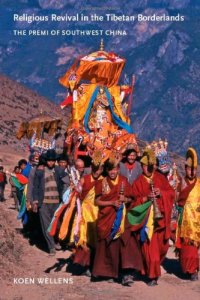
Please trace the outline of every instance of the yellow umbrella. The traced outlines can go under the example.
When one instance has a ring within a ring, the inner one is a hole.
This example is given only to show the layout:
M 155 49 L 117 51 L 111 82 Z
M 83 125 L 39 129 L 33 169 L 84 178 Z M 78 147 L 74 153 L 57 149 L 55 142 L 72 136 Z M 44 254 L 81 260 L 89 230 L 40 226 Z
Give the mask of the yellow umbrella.
M 53 117 L 43 113 L 41 113 L 41 114 L 35 117 L 28 121 L 24 122 L 22 122 L 20 126 L 16 135 L 17 138 L 20 139 L 25 136 L 29 139 L 31 139 L 34 133 L 36 133 L 36 137 L 40 139 L 42 132 L 46 132 L 49 136 L 53 136 L 57 131 L 59 129 L 61 129 L 62 123 L 62 119 L 57 117 Z

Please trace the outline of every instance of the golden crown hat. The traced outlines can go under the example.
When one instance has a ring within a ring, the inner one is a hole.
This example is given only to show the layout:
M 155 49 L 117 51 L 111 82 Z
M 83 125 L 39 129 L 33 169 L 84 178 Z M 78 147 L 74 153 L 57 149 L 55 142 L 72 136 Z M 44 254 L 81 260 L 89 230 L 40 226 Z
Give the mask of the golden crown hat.
M 113 166 L 113 168 L 117 167 L 119 164 L 121 160 L 121 158 L 122 158 L 120 153 L 116 152 L 112 152 L 109 157 L 107 161 L 109 164 Z
M 186 162 L 185 164 L 190 167 L 197 168 L 198 163 L 198 159 L 196 151 L 194 148 L 190 147 L 190 149 L 189 147 L 186 153 Z
M 137 155 L 139 152 L 139 148 L 137 142 L 133 143 L 134 142 L 131 142 L 127 144 L 126 150 L 132 150 L 136 151 Z
M 92 155 L 92 163 L 95 167 L 99 167 L 104 164 L 104 160 L 103 151 L 99 150 L 95 150 Z
M 163 153 L 166 153 L 167 151 L 168 143 L 166 139 L 164 140 L 162 140 L 161 137 L 158 141 L 154 141 L 146 146 L 148 147 L 146 148 L 152 149 L 154 152 L 156 156 L 156 157 Z
M 140 162 L 145 165 L 152 165 L 156 164 L 156 157 L 154 151 L 150 148 L 146 147 L 148 148 L 145 148 L 141 159 Z

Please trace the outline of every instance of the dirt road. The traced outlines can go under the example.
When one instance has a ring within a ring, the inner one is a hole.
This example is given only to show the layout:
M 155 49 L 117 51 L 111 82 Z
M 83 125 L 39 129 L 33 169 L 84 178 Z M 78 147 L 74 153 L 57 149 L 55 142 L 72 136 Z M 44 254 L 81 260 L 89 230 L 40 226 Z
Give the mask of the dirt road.
M 11 238 L 16 238 L 21 250 L 21 260 L 17 259 L 12 264 L 10 273 L 8 275 L 4 270 L 0 270 L 1 277 L 0 290 L 0 300 L 30 300 L 34 299 L 43 300 L 89 299 L 128 299 L 141 300 L 145 299 L 154 300 L 179 300 L 190 299 L 192 300 L 199 299 L 200 291 L 200 282 L 191 282 L 181 277 L 180 268 L 178 263 L 173 254 L 173 249 L 170 249 L 167 259 L 165 263 L 165 268 L 162 268 L 162 275 L 159 281 L 159 285 L 155 287 L 149 287 L 142 281 L 136 281 L 132 287 L 122 287 L 119 283 L 95 282 L 90 282 L 89 278 L 82 276 L 74 276 L 66 272 L 67 259 L 71 253 L 68 251 L 62 252 L 58 251 L 55 257 L 49 257 L 48 254 L 33 245 L 30 245 L 28 240 L 23 237 L 19 231 L 21 224 L 16 218 L 17 214 L 13 205 L 13 199 L 9 199 L 5 202 L 0 204 L 0 211 L 6 215 L 6 221 L 12 233 Z M 8 190 L 5 197 L 9 198 L 9 192 Z

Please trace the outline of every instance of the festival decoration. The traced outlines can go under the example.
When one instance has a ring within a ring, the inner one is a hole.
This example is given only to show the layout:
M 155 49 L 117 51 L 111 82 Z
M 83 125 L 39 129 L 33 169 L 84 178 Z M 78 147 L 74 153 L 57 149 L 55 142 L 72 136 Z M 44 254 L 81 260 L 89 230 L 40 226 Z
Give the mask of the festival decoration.
M 20 126 L 16 135 L 17 139 L 21 139 L 26 136 L 29 140 L 30 150 L 32 152 L 38 151 L 40 153 L 45 152 L 50 149 L 55 149 L 56 134 L 61 130 L 62 122 L 61 118 L 55 118 L 46 114 L 41 112 L 41 114 L 25 122 L 22 122 Z
M 168 153 L 167 148 L 168 144 L 167 140 L 165 140 L 159 139 L 158 141 L 154 141 L 146 147 L 153 150 L 155 154 L 158 164 L 158 171 L 159 169 L 161 173 L 165 174 L 169 172 L 171 167 L 171 162 Z
M 128 85 L 127 75 L 121 87 L 118 83 L 125 64 L 125 59 L 112 52 L 106 52 L 104 49 L 103 40 L 101 40 L 100 50 L 84 56 L 77 58 L 75 62 L 64 75 L 59 80 L 61 84 L 67 88 L 67 98 L 60 104 L 62 108 L 70 105 L 72 109 L 72 119 L 66 131 L 66 135 L 65 146 L 69 155 L 73 154 L 75 159 L 79 156 L 89 156 L 92 158 L 94 152 L 98 150 L 102 152 L 104 161 L 109 157 L 111 152 L 116 151 L 122 154 L 127 149 L 127 145 L 134 144 L 134 148 L 139 152 L 135 136 L 131 127 L 127 109 L 130 101 L 130 95 L 132 95 L 135 78 L 132 81 L 132 86 Z

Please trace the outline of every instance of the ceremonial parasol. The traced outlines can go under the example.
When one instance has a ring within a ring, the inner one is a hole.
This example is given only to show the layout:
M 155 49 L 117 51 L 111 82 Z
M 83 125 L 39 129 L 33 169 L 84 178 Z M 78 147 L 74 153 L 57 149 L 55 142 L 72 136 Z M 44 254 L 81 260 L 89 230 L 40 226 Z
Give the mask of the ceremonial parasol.
M 57 131 L 61 129 L 62 123 L 62 119 L 57 117 L 53 117 L 45 113 L 41 113 L 41 114 L 32 118 L 28 121 L 22 122 L 20 126 L 16 135 L 16 136 L 19 140 L 25 136 L 30 140 L 33 136 L 35 133 L 37 138 L 40 138 L 44 132 L 51 136 L 55 135 Z
M 93 83 L 106 86 L 108 88 L 117 84 L 123 68 L 125 64 L 125 59 L 120 57 L 113 52 L 108 52 L 104 51 L 103 40 L 101 40 L 100 50 L 78 59 L 77 59 L 70 69 L 66 72 L 64 76 L 60 78 L 59 82 L 67 88 L 71 87 L 73 82 L 73 89 L 76 83 L 77 84 L 82 80 L 88 80 Z

